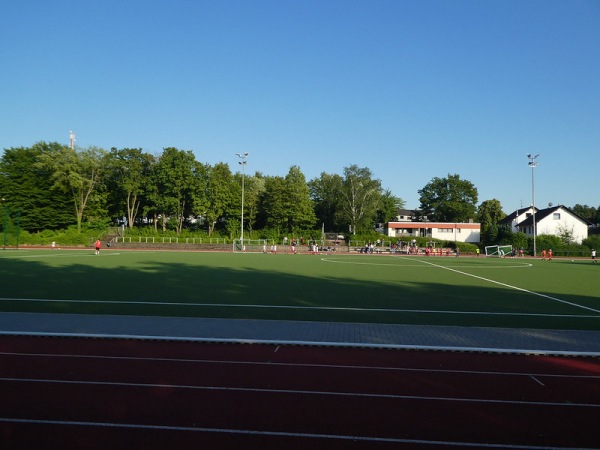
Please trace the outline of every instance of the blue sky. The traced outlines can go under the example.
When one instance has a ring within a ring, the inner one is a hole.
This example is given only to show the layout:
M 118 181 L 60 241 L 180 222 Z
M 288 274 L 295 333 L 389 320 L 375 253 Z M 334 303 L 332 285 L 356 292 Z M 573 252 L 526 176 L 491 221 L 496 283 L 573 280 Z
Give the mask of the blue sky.
M 68 144 L 70 129 L 76 133 L 78 147 L 142 147 L 147 153 L 160 154 L 164 146 L 193 151 L 201 163 L 225 162 L 238 171 L 236 152 L 249 152 L 247 173 L 259 171 L 267 175 L 286 175 L 291 165 L 298 165 L 309 181 L 324 172 L 343 174 L 343 168 L 354 164 L 367 168 L 410 209 L 419 207 L 418 193 L 432 178 L 458 174 L 478 187 L 479 202 L 497 198 L 507 213 L 531 203 L 531 170 L 527 164 L 527 153 L 540 154 L 535 172 L 536 206 L 555 204 L 600 206 L 600 150 L 600 0 L 463 0 L 303 0 L 89 0 L 23 0 L 3 3 L 0 15 L 0 148 L 30 146 L 38 141 L 56 141 Z

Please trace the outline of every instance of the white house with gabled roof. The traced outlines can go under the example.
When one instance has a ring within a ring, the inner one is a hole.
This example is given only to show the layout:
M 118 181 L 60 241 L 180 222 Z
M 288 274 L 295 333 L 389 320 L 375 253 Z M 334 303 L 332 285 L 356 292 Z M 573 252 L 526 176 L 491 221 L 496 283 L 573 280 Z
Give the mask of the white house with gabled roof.
M 561 236 L 568 234 L 572 237 L 573 241 L 579 244 L 588 237 L 588 228 L 590 224 L 584 219 L 563 205 L 559 205 L 543 209 L 536 209 L 535 214 L 536 230 L 536 236 L 543 235 L 548 235 Z M 513 232 L 522 232 L 529 236 L 533 236 L 534 232 L 533 221 L 533 209 L 531 207 L 524 209 L 515 211 L 500 221 L 498 225 L 510 225 Z

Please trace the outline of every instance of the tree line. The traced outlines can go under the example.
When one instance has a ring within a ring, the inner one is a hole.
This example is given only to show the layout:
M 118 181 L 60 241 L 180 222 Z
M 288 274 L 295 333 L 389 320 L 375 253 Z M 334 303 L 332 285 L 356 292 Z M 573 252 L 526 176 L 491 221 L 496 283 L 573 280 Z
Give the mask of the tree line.
M 307 181 L 299 166 L 291 166 L 286 176 L 270 176 L 257 172 L 253 174 L 233 173 L 227 163 L 208 164 L 198 161 L 193 152 L 170 147 L 164 149 L 160 155 L 152 155 L 138 148 L 112 148 L 109 152 L 98 147 L 74 148 L 56 143 L 37 142 L 34 146 L 5 149 L 0 162 L 0 194 L 4 206 L 20 212 L 20 227 L 30 232 L 60 229 L 75 225 L 79 232 L 83 223 L 122 224 L 131 227 L 148 224 L 163 230 L 171 229 L 180 234 L 186 226 L 205 230 L 210 235 L 221 233 L 232 237 L 240 235 L 242 199 L 242 176 L 244 180 L 244 231 L 269 229 L 276 233 L 293 233 L 304 229 L 351 230 L 355 232 L 372 229 L 374 223 L 392 220 L 404 202 L 382 187 L 381 181 L 374 178 L 371 170 L 354 165 L 344 168 L 343 175 L 322 173 L 320 177 Z
M 307 181 L 299 166 L 291 166 L 286 176 L 271 176 L 260 173 L 248 174 L 232 171 L 227 163 L 208 164 L 198 161 L 193 152 L 170 147 L 166 148 L 158 155 L 149 154 L 138 148 L 113 148 L 109 151 L 97 147 L 73 148 L 57 143 L 38 142 L 32 146 L 5 149 L 0 162 L 0 200 L 5 208 L 19 211 L 20 228 L 32 232 L 63 229 L 75 225 L 79 233 L 83 223 L 107 225 L 119 223 L 131 228 L 149 224 L 164 231 L 168 229 L 180 233 L 186 228 L 203 229 L 211 236 L 215 233 L 233 238 L 240 235 L 242 199 L 242 176 L 244 180 L 244 231 L 267 230 L 274 236 L 306 230 L 324 228 L 328 231 L 363 233 L 371 232 L 376 224 L 383 224 L 394 220 L 405 202 L 383 186 L 381 180 L 375 179 L 370 169 L 351 165 L 344 168 L 342 174 L 321 173 L 319 177 Z M 435 177 L 419 191 L 420 206 L 415 219 L 424 221 L 457 222 L 477 221 L 481 224 L 482 242 L 493 244 L 506 239 L 510 231 L 497 226 L 506 215 L 497 199 L 486 200 L 478 205 L 478 192 L 474 184 L 455 173 L 447 177 Z M 583 205 L 575 205 L 572 210 L 591 223 L 600 223 L 600 209 Z

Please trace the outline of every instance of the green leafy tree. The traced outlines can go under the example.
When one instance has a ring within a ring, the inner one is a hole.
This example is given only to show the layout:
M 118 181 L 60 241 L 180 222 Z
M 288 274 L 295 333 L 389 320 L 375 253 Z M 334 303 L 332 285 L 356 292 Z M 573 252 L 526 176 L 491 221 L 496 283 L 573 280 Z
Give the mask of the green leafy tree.
M 63 146 L 58 146 L 48 149 L 40 154 L 36 168 L 49 171 L 53 183 L 52 188 L 70 195 L 75 212 L 78 233 L 80 233 L 85 211 L 97 188 L 102 179 L 104 158 L 106 153 L 103 149 L 91 146 L 86 149 L 78 150 Z
M 341 230 L 340 225 L 337 220 L 338 216 L 338 209 L 340 205 L 342 185 L 343 181 L 341 176 L 336 174 L 330 174 L 322 172 L 319 178 L 316 178 L 308 182 L 309 193 L 314 205 L 314 208 L 318 223 L 322 223 L 327 230 Z
M 479 205 L 477 212 L 477 219 L 481 226 L 481 241 L 487 244 L 493 244 L 497 242 L 498 234 L 498 222 L 507 216 L 502 209 L 500 201 L 496 199 L 486 200 Z
M 219 163 L 207 170 L 207 177 L 206 208 L 205 215 L 209 229 L 209 235 L 212 235 L 218 222 L 225 220 L 226 213 L 230 209 L 234 199 L 232 192 L 233 182 L 233 176 L 227 164 L 223 163 Z
M 442 222 L 465 222 L 475 217 L 478 197 L 477 188 L 469 181 L 465 180 L 461 180 L 459 175 L 450 175 L 446 178 L 434 178 L 418 192 L 420 196 L 420 209 L 430 220 Z
M 265 178 L 260 172 L 256 172 L 253 176 L 244 175 L 244 228 L 251 232 L 256 226 L 260 210 L 260 200 L 265 190 Z M 228 229 L 231 235 L 239 234 L 241 225 L 240 221 L 241 215 L 241 198 L 242 174 L 239 172 L 233 175 L 233 184 L 232 191 L 234 194 L 234 200 L 228 215 Z
M 597 207 L 591 207 L 587 205 L 576 204 L 574 207 L 570 208 L 571 210 L 582 218 L 586 220 L 592 224 L 596 224 L 596 225 L 600 224 L 600 207 L 596 208 Z
M 385 190 L 381 196 L 380 202 L 380 206 L 377 212 L 377 222 L 384 224 L 395 220 L 398 215 L 398 209 L 405 207 L 405 202 L 401 198 L 394 196 L 390 190 Z
M 29 148 L 24 147 L 5 149 L 0 162 L 0 197 L 5 199 L 3 204 L 11 210 L 20 210 L 20 225 L 23 230 L 31 231 L 54 230 L 65 228 L 75 222 L 71 210 L 72 201 L 69 195 L 53 188 L 50 169 L 39 166 L 39 158 L 42 153 L 49 153 L 58 151 L 60 144 L 39 142 Z
M 193 193 L 195 189 L 197 162 L 194 155 L 191 151 L 185 151 L 170 147 L 164 149 L 152 171 L 153 186 L 149 190 L 149 197 L 153 203 L 152 209 L 158 212 L 162 219 L 162 229 L 166 231 L 167 221 L 170 217 L 173 221 L 177 234 L 181 233 L 184 221 L 188 214 L 191 214 L 193 202 Z
M 285 178 L 281 177 L 265 177 L 265 189 L 261 199 L 261 211 L 265 218 L 265 226 L 275 229 L 279 233 L 288 231 L 293 233 L 301 229 L 315 227 L 316 218 L 305 177 L 297 166 L 292 166 Z
M 287 204 L 286 199 L 285 178 L 278 176 L 269 176 L 265 178 L 265 189 L 261 197 L 260 205 L 261 205 L 260 211 L 263 221 L 265 227 L 273 228 L 279 233 L 287 230 L 287 215 L 286 208 Z
M 377 212 L 380 207 L 380 203 L 382 190 L 380 180 L 374 179 L 369 168 L 361 168 L 356 165 L 352 165 L 349 167 L 344 168 L 344 174 L 340 194 L 340 200 L 338 212 L 338 220 L 349 225 L 354 235 L 358 231 L 364 231 L 371 230 L 375 220 Z
M 516 232 L 518 233 L 513 233 L 511 242 L 514 248 L 519 249 L 523 248 L 523 249 L 527 248 L 528 242 L 528 238 L 526 234 L 522 232 Z
M 288 211 L 288 222 L 287 227 L 289 231 L 293 232 L 299 229 L 306 228 L 311 228 L 315 226 L 316 222 L 316 217 L 314 213 L 314 208 L 305 177 L 298 166 L 292 166 L 285 178 L 285 184 L 287 196 L 286 200 Z
M 134 148 L 119 149 L 113 148 L 107 156 L 107 178 L 106 183 L 111 200 L 113 215 L 120 217 L 125 215 L 129 229 L 133 227 L 138 216 L 150 178 L 151 168 L 154 162 L 151 155 L 143 153 L 142 149 Z

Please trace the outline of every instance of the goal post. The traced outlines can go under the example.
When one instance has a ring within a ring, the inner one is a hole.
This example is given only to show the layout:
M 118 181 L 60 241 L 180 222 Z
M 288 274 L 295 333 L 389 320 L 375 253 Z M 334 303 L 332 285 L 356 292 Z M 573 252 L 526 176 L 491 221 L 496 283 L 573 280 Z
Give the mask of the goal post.
M 485 246 L 485 253 L 486 257 L 499 257 L 501 258 L 505 256 L 511 256 L 513 248 L 512 245 L 495 245 L 491 246 Z
M 233 241 L 233 252 L 236 253 L 246 252 L 251 253 L 255 253 L 270 252 L 271 248 L 274 244 L 274 239 L 244 239 L 243 242 L 240 238 Z

